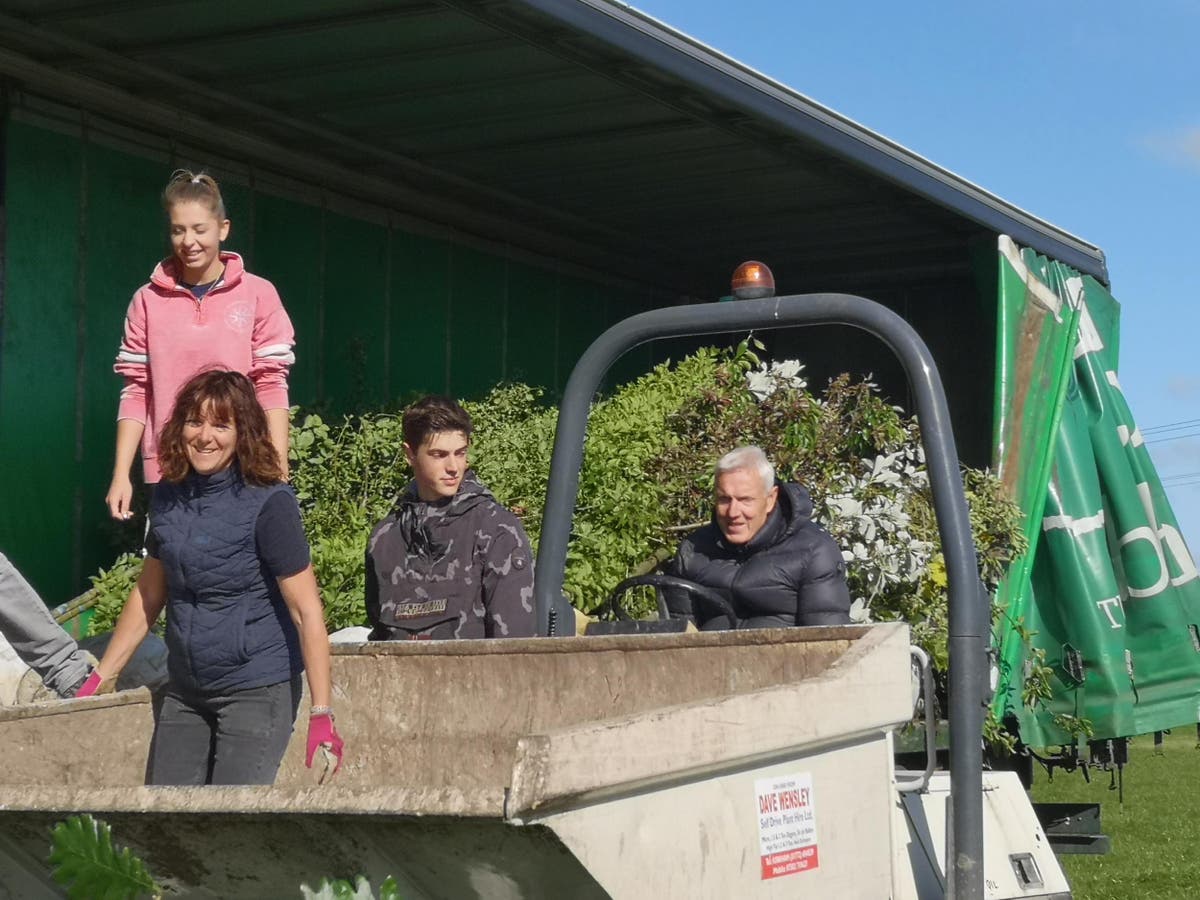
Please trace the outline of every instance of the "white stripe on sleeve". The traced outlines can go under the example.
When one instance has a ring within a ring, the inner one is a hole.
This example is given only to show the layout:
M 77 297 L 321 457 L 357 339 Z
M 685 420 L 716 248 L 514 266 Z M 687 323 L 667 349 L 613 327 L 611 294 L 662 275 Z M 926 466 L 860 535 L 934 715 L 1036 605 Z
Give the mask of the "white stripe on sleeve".
M 257 359 L 269 359 L 288 364 L 293 364 L 295 359 L 291 344 L 281 343 L 265 346 L 253 352 L 253 356 Z

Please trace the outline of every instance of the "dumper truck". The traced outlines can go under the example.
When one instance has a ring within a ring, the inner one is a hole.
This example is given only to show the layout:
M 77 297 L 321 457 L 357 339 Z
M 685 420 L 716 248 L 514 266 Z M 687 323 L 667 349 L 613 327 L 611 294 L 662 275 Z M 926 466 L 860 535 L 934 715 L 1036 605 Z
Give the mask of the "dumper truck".
M 983 772 L 980 741 L 988 688 L 988 599 L 980 587 L 953 437 L 937 368 L 918 334 L 896 314 L 859 296 L 819 294 L 660 309 L 630 317 L 607 331 L 582 355 L 562 401 L 537 562 L 536 603 L 542 637 L 532 639 L 354 644 L 334 647 L 333 664 L 339 727 L 349 747 L 341 772 L 321 785 L 303 765 L 303 736 L 295 735 L 273 787 L 143 787 L 155 698 L 145 689 L 0 711 L 0 871 L 4 897 L 61 897 L 45 863 L 50 826 L 73 812 L 89 812 L 111 824 L 118 840 L 134 848 L 172 895 L 207 898 L 296 896 L 300 883 L 361 872 L 375 884 L 390 874 L 405 898 L 778 897 L 847 898 L 1066 898 L 1070 890 L 1016 776 Z M 950 581 L 949 773 L 917 772 L 896 769 L 895 733 L 913 718 L 913 654 L 905 624 L 574 637 L 563 627 L 561 589 L 590 401 L 612 361 L 631 347 L 656 338 L 832 323 L 855 326 L 880 337 L 900 357 L 914 395 Z

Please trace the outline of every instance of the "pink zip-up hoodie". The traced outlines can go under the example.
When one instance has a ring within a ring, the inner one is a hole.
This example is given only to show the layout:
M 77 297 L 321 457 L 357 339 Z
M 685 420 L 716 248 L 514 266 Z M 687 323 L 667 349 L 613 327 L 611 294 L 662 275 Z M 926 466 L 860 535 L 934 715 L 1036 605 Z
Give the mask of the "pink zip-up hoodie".
M 159 434 L 170 415 L 177 392 L 195 373 L 215 367 L 237 371 L 250 376 L 263 409 L 288 408 L 287 374 L 294 361 L 294 329 L 274 286 L 267 280 L 246 272 L 240 255 L 222 251 L 225 270 L 221 280 L 200 300 L 179 284 L 177 262 L 171 257 L 157 264 L 150 281 L 134 294 L 126 315 L 123 338 L 114 369 L 126 382 L 120 396 L 118 419 L 130 419 L 144 423 L 142 453 L 145 482 L 157 483 L 161 476 L 157 460 Z

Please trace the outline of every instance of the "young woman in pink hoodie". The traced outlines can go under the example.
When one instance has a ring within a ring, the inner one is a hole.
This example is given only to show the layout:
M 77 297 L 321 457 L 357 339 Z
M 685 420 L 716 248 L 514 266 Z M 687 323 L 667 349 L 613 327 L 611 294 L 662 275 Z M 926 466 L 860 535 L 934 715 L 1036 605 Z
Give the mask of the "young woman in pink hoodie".
M 272 441 L 286 477 L 289 422 L 287 376 L 293 361 L 294 330 L 273 284 L 246 271 L 240 255 L 220 250 L 231 229 L 219 188 L 212 177 L 180 169 L 173 174 L 163 193 L 172 253 L 157 265 L 149 282 L 135 292 L 126 314 L 124 334 L 114 368 L 124 379 L 118 414 L 115 463 L 106 502 L 113 519 L 130 519 L 132 498 L 131 467 L 140 445 L 145 483 L 152 486 L 161 479 L 157 458 L 159 433 L 169 417 L 179 388 L 194 374 L 216 366 L 249 375 L 267 417 Z

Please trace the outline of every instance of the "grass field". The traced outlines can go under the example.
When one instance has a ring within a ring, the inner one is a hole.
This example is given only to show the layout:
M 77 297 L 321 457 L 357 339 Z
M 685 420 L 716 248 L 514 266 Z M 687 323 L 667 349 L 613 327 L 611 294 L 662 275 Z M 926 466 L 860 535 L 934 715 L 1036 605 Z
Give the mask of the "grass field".
M 1200 895 L 1200 756 L 1194 726 L 1185 726 L 1165 736 L 1162 755 L 1155 754 L 1151 734 L 1131 741 L 1130 762 L 1124 773 L 1124 806 L 1118 804 L 1118 791 L 1109 790 L 1110 776 L 1107 772 L 1093 771 L 1091 784 L 1086 783 L 1078 770 L 1069 774 L 1057 769 L 1053 782 L 1049 782 L 1043 769 L 1038 765 L 1032 794 L 1036 801 L 1102 803 L 1101 821 L 1104 832 L 1112 838 L 1112 851 L 1104 856 L 1069 855 L 1060 857 L 1073 888 L 1075 900 L 1127 900 L 1131 898 L 1158 898 L 1162 900 L 1189 900 Z

